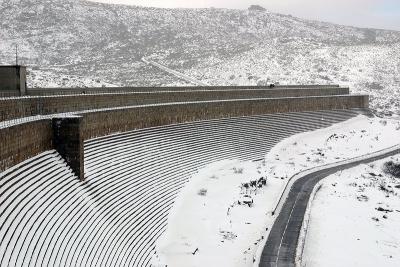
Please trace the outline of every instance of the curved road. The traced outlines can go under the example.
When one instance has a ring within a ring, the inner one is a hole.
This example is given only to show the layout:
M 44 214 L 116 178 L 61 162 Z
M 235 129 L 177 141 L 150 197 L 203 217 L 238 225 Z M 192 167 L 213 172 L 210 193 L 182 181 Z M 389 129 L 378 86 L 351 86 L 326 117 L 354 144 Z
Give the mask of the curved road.
M 328 176 L 339 171 L 347 169 L 362 164 L 371 162 L 395 155 L 400 153 L 400 148 L 398 147 L 386 153 L 358 160 L 333 167 L 329 167 L 325 169 L 316 171 L 300 178 L 294 182 L 282 207 L 281 211 L 276 219 L 262 252 L 259 264 L 260 267 L 280 266 L 285 267 L 295 266 L 296 248 L 297 250 L 299 236 L 308 202 L 313 189 L 318 182 Z

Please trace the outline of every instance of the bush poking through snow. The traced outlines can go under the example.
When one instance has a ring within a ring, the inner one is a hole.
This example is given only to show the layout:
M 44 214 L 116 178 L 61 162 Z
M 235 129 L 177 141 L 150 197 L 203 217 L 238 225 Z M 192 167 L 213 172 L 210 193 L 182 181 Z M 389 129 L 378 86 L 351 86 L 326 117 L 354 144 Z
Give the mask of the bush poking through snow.
M 247 206 L 252 207 L 253 203 L 254 203 L 253 198 L 249 195 L 245 194 L 247 195 L 244 195 L 239 201 L 238 199 L 238 204 L 241 205 L 249 205 Z
M 381 120 L 380 123 L 384 126 L 388 125 L 387 124 L 387 121 L 385 120 Z
M 388 194 L 393 193 L 394 193 L 394 191 L 390 189 L 389 190 L 385 182 L 381 181 L 379 187 L 380 190 Z
M 245 191 L 246 195 L 249 191 L 251 195 L 251 193 L 252 191 L 256 193 L 257 193 L 257 189 L 261 188 L 265 186 L 266 186 L 267 181 L 266 178 L 262 177 L 257 180 L 251 180 L 250 182 L 246 183 L 242 183 L 240 187 L 241 187 L 241 191 Z
M 377 222 L 379 222 L 379 219 L 375 217 L 372 217 L 372 221 L 373 220 Z
M 203 188 L 199 190 L 198 195 L 202 196 L 206 196 L 207 192 L 207 191 L 208 190 Z
M 235 174 L 242 174 L 243 172 L 243 168 L 238 168 L 234 167 L 233 170 Z
M 387 209 L 381 208 L 383 207 L 379 207 L 375 209 L 378 211 L 388 213 L 389 212 L 393 212 L 393 210 Z
M 367 202 L 369 200 L 368 196 L 364 195 L 359 195 L 361 196 L 357 196 L 357 199 L 361 202 Z
M 400 178 L 400 163 L 396 163 L 392 161 L 389 161 L 384 164 L 383 169 L 384 172 L 393 176 L 397 178 Z
M 237 235 L 235 233 L 228 231 L 222 231 L 221 229 L 220 233 L 222 236 L 224 240 L 233 240 L 237 238 Z

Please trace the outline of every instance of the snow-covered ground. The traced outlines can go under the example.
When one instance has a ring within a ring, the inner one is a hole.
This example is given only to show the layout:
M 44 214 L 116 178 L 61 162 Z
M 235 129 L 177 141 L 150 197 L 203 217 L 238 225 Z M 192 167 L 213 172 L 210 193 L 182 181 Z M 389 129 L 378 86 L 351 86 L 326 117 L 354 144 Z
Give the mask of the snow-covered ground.
M 289 178 L 297 172 L 318 166 L 355 157 L 392 146 L 398 144 L 400 137 L 400 122 L 393 120 L 384 120 L 377 118 L 369 118 L 361 115 L 350 120 L 328 128 L 293 136 L 276 145 L 266 156 L 265 161 L 255 162 L 225 161 L 216 163 L 201 170 L 194 176 L 190 180 L 180 194 L 174 206 L 168 221 L 168 227 L 166 231 L 157 243 L 156 253 L 153 258 L 153 265 L 160 266 L 252 266 L 258 249 L 263 243 L 268 233 L 265 228 L 271 228 L 274 218 L 271 214 Z M 266 177 L 266 185 L 260 188 L 250 187 L 247 191 L 244 184 L 260 179 Z M 246 206 L 246 201 L 253 202 Z
M 27 84 L 29 88 L 55 88 L 86 87 L 116 87 L 117 85 L 106 82 L 97 77 L 83 76 L 70 75 L 66 74 L 61 74 L 61 70 L 40 70 L 36 69 L 34 70 L 28 70 L 27 80 Z
M 399 90 L 400 80 L 399 81 L 400 44 L 374 45 L 354 45 L 348 46 L 324 45 L 299 39 L 295 39 L 289 42 L 277 44 L 272 40 L 252 50 L 239 54 L 228 60 L 222 60 L 214 62 L 204 62 L 184 73 L 197 78 L 202 77 L 203 81 L 209 84 L 229 84 L 236 85 L 276 83 L 287 84 L 337 84 L 350 87 L 352 93 L 368 93 L 371 97 L 370 107 L 382 115 L 400 114 Z
M 322 186 L 309 206 L 311 212 L 302 260 L 302 266 L 316 266 L 320 267 L 335 266 L 399 266 L 400 258 L 400 232 L 398 228 L 400 221 L 400 179 L 383 172 L 383 165 L 390 160 L 398 164 L 400 163 L 400 155 L 366 165 L 361 165 L 330 176 L 321 182 Z
M 254 249 L 260 240 L 262 231 L 259 226 L 271 224 L 271 219 L 266 213 L 271 209 L 280 187 L 276 181 L 269 181 L 268 188 L 247 189 L 248 198 L 246 194 L 246 189 L 239 186 L 243 183 L 260 179 L 265 171 L 263 164 L 252 162 L 241 162 L 232 160 L 215 163 L 200 171 L 185 188 L 178 198 L 171 214 L 167 233 L 159 240 L 157 246 L 158 254 L 154 258 L 153 264 L 160 266 L 173 266 L 251 266 Z M 272 194 L 267 194 L 266 191 L 272 191 Z
M 359 156 L 386 148 L 398 144 L 400 139 L 400 121 L 375 118 L 367 118 L 364 116 L 359 116 L 345 122 L 323 129 L 313 132 L 296 135 L 283 141 L 273 148 L 266 157 L 266 163 L 269 167 L 269 171 L 268 175 L 277 178 L 286 178 L 291 176 L 300 171 L 317 166 L 323 165 Z

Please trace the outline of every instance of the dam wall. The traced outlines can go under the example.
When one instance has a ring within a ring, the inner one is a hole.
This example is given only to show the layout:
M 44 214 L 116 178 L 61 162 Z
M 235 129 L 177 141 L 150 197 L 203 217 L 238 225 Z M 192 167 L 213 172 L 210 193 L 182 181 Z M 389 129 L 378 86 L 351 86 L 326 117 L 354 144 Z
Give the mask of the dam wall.
M 233 86 L 179 86 L 157 87 L 98 87 L 76 88 L 29 88 L 26 95 L 34 96 L 57 95 L 64 95 L 87 94 L 117 93 L 145 92 L 164 91 L 184 91 L 207 90 L 241 90 L 264 89 L 273 89 L 268 86 Z M 275 85 L 274 89 L 301 88 L 336 88 L 340 85 Z
M 18 118 L 59 113 L 64 113 L 95 109 L 161 103 L 216 100 L 235 99 L 266 98 L 299 97 L 314 96 L 345 95 L 349 95 L 349 88 L 335 87 L 328 87 L 324 88 L 289 88 L 280 90 L 274 89 L 227 89 L 180 91 L 168 90 L 152 92 L 148 91 L 128 93 L 99 94 L 47 96 L 4 98 L 0 99 L 0 121 L 12 120 Z
M 275 98 L 236 100 L 205 101 L 195 102 L 154 104 L 139 106 L 102 109 L 79 112 L 75 113 L 83 118 L 79 127 L 73 128 L 78 131 L 82 141 L 111 134 L 152 127 L 189 122 L 227 118 L 253 116 L 267 114 L 308 111 L 331 110 L 364 109 L 368 108 L 369 97 L 365 95 L 350 95 L 348 96 L 323 96 L 283 98 Z M 43 119 L 39 119 L 25 122 L 10 126 L 0 127 L 0 172 L 5 170 L 44 151 L 54 148 L 54 129 L 51 118 Z M 81 173 L 81 170 L 73 170 L 77 173 Z M 54 115 L 53 120 L 58 116 Z
M 368 96 L 362 95 L 353 95 L 349 96 L 335 96 L 292 98 L 260 99 L 236 100 L 210 101 L 193 102 L 170 104 L 159 104 L 134 107 L 109 109 L 91 112 L 93 111 L 79 113 L 83 117 L 83 135 L 85 140 L 118 132 L 123 132 L 132 130 L 187 122 L 225 118 L 250 116 L 266 114 L 295 112 L 325 110 L 336 110 L 360 108 L 361 109 L 368 108 Z
M 0 202 L 0 209 L 3 213 L 0 231 L 0 266 L 153 266 L 151 260 L 155 252 L 156 242 L 167 228 L 170 212 L 180 191 L 198 171 L 210 164 L 223 160 L 262 160 L 271 149 L 282 140 L 295 134 L 327 127 L 352 118 L 358 115 L 358 111 L 346 110 L 276 114 L 203 121 L 143 129 L 111 135 L 85 141 L 85 181 L 79 181 L 57 151 L 51 150 L 40 154 L 0 174 L 1 180 L 0 187 L 4 201 Z
M 0 128 L 0 172 L 14 165 L 40 153 L 53 148 L 53 132 L 51 122 L 51 120 L 38 120 L 33 122 L 19 124 L 4 128 Z
M 0 266 L 151 266 L 156 242 L 167 227 L 169 215 L 179 193 L 193 175 L 209 164 L 224 160 L 263 160 L 275 145 L 291 135 L 323 128 L 354 118 L 369 108 L 369 97 L 365 95 L 348 95 L 348 88 L 330 87 L 296 87 L 273 89 L 230 88 L 215 90 L 173 90 L 120 93 L 12 98 L 1 99 L 0 144 L 0 178 L 2 222 L 0 229 Z

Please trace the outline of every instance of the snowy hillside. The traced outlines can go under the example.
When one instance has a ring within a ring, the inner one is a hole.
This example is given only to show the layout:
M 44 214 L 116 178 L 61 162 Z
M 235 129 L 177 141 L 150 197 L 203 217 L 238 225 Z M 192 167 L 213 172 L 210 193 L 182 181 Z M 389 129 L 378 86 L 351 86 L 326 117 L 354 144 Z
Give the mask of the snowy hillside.
M 396 227 L 400 220 L 400 199 L 399 195 L 400 187 L 398 178 L 385 172 L 385 163 L 393 162 L 399 166 L 400 156 L 398 155 L 372 163 L 363 165 L 331 175 L 321 183 L 321 187 L 314 199 L 310 202 L 309 207 L 311 213 L 307 233 L 301 266 L 360 266 L 370 267 L 375 266 L 398 266 L 400 258 L 399 248 L 400 240 L 400 233 Z M 340 233 L 338 234 L 322 234 L 324 233 Z
M 278 82 L 282 84 L 339 84 L 345 86 L 350 86 L 352 93 L 367 93 L 371 95 L 371 106 L 381 113 L 387 114 L 396 113 L 400 114 L 400 43 L 388 44 L 333 45 L 312 43 L 302 40 L 294 40 L 284 44 L 277 44 L 273 41 L 227 60 L 218 62 L 210 66 L 207 61 L 185 72 L 186 74 L 196 78 L 202 77 L 203 81 L 210 84 L 264 84 L 274 82 Z
M 0 64 L 14 64 L 14 44 L 19 44 L 21 62 L 31 67 L 29 85 L 37 87 L 60 86 L 148 85 L 163 85 L 186 84 L 175 77 L 140 61 L 143 56 L 210 84 L 258 84 L 268 80 L 283 83 L 338 83 L 351 86 L 356 91 L 367 91 L 380 98 L 373 102 L 376 108 L 382 107 L 396 111 L 400 107 L 392 100 L 399 97 L 400 32 L 383 30 L 363 29 L 307 20 L 260 10 L 196 9 L 163 9 L 104 4 L 80 0 L 1 0 L 0 5 Z M 388 101 L 382 93 L 391 96 Z

